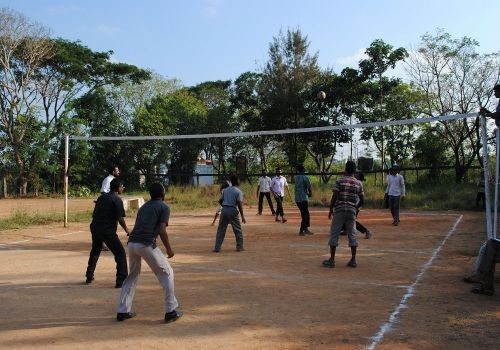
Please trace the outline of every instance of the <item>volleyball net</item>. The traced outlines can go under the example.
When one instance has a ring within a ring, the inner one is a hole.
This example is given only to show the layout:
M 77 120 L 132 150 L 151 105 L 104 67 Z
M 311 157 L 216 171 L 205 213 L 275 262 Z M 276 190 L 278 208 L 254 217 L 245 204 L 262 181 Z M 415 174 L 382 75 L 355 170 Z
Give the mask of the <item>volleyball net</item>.
M 178 140 L 246 138 L 255 137 L 289 135 L 296 135 L 337 131 L 346 130 L 360 130 L 368 128 L 376 128 L 409 125 L 426 123 L 449 122 L 461 120 L 467 121 L 471 119 L 480 117 L 481 125 L 481 141 L 482 147 L 485 188 L 486 228 L 488 238 L 492 238 L 496 237 L 498 221 L 497 215 L 498 209 L 498 195 L 499 172 L 498 163 L 495 162 L 494 176 L 495 180 L 493 188 L 490 179 L 490 163 L 489 159 L 490 151 L 488 145 L 488 123 L 485 117 L 481 117 L 476 113 L 452 115 L 427 117 L 377 122 L 337 125 L 317 127 L 288 129 L 235 132 L 221 133 L 194 134 L 190 135 L 156 135 L 134 136 L 75 136 L 65 135 L 64 188 L 64 225 L 67 226 L 68 214 L 68 198 L 69 182 L 68 177 L 69 155 L 69 144 L 73 141 L 147 141 L 162 140 L 171 141 Z M 496 157 L 498 157 L 499 151 L 500 137 L 498 129 L 496 131 Z M 492 204 L 490 197 L 493 193 L 494 199 Z

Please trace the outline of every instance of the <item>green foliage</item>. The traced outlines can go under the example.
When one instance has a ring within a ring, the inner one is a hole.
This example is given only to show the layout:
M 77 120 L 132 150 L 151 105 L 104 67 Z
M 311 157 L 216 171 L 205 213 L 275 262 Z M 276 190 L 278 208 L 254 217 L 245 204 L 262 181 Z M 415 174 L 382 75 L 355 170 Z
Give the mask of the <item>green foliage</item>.
M 77 197 L 81 198 L 82 197 L 86 198 L 90 197 L 94 194 L 88 187 L 84 186 L 78 186 L 75 188 L 71 188 L 69 192 L 69 196 L 73 197 Z
M 27 212 L 23 210 L 14 210 L 8 218 L 4 219 L 0 219 L 0 231 L 3 230 L 20 229 L 31 226 L 47 225 L 54 223 L 61 223 L 64 219 L 63 214 L 57 213 L 51 213 Z M 68 219 L 71 222 L 89 222 L 91 219 L 91 212 L 82 212 L 80 213 L 70 213 Z

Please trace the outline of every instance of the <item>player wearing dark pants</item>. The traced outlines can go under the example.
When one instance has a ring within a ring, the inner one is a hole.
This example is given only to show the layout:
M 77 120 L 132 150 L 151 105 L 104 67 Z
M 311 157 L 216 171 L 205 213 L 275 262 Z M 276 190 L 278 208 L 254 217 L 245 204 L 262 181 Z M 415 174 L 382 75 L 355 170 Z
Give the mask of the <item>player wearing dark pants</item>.
M 239 215 L 241 215 L 241 219 L 243 223 L 246 223 L 243 211 L 242 202 L 243 204 L 243 194 L 239 188 L 239 179 L 236 175 L 232 175 L 230 179 L 232 185 L 224 190 L 222 196 L 222 210 L 220 216 L 219 224 L 217 229 L 215 246 L 213 252 L 219 252 L 223 243 L 228 224 L 231 224 L 236 240 L 236 251 L 244 251 L 243 239 L 243 235 L 240 222 Z
M 262 215 L 263 207 L 263 198 L 265 197 L 271 211 L 272 215 L 275 215 L 275 212 L 271 198 L 270 189 L 271 183 L 271 179 L 269 178 L 264 170 L 262 170 L 257 189 L 258 205 L 258 215 Z
M 338 245 L 338 239 L 343 226 L 345 226 L 349 241 L 349 245 L 351 249 L 351 259 L 348 264 L 349 267 L 357 267 L 356 258 L 357 246 L 358 244 L 354 232 L 354 227 L 356 219 L 356 211 L 363 205 L 364 199 L 363 187 L 360 181 L 354 177 L 356 166 L 354 162 L 348 160 L 345 167 L 345 175 L 339 178 L 336 182 L 332 190 L 333 194 L 330 202 L 329 219 L 333 219 L 331 224 L 329 245 L 330 247 L 330 259 L 323 261 L 323 266 L 328 267 L 335 267 L 335 260 L 336 248 Z
M 116 267 L 116 287 L 120 288 L 128 273 L 126 254 L 117 234 L 117 224 L 118 222 L 128 235 L 129 231 L 124 219 L 125 213 L 123 202 L 118 195 L 122 193 L 124 189 L 123 183 L 118 179 L 112 179 L 110 186 L 111 189 L 109 193 L 102 194 L 97 200 L 93 213 L 93 219 L 90 228 L 92 236 L 92 248 L 89 255 L 88 266 L 86 272 L 86 283 L 91 283 L 94 279 L 94 273 L 102 248 L 103 241 L 107 245 L 115 257 Z
M 301 224 L 299 232 L 299 235 L 310 235 L 314 232 L 309 231 L 310 221 L 310 216 L 308 206 L 309 197 L 312 196 L 312 190 L 310 182 L 308 177 L 304 174 L 305 170 L 303 165 L 297 165 L 296 169 L 298 173 L 294 178 L 295 188 L 295 200 L 296 204 L 299 209 L 301 216 Z
M 263 201 L 264 197 L 265 197 L 270 208 L 273 216 L 275 215 L 275 212 L 273 204 L 271 199 L 271 195 L 270 192 L 261 192 L 259 193 L 258 202 L 258 214 L 260 215 L 262 214 L 263 206 Z

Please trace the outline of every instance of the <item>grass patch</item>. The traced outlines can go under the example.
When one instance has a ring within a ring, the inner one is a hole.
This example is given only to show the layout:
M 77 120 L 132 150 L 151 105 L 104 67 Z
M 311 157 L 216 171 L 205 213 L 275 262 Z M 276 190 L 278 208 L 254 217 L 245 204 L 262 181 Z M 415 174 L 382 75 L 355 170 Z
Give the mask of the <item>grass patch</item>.
M 45 225 L 55 223 L 60 223 L 64 221 L 64 215 L 61 213 L 29 213 L 24 210 L 19 210 L 19 209 L 12 212 L 12 213 L 8 218 L 0 220 L 0 230 L 18 229 L 33 226 Z M 68 217 L 69 222 L 91 222 L 91 212 L 86 212 L 70 213 Z

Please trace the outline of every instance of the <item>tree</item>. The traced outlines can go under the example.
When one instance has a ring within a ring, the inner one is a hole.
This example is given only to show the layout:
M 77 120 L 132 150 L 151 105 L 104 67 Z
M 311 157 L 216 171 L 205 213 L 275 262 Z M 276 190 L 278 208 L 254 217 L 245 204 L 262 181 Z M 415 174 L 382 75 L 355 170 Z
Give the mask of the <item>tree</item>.
M 25 145 L 25 137 L 28 130 L 37 124 L 37 107 L 41 97 L 37 87 L 37 73 L 45 59 L 51 56 L 52 45 L 48 38 L 49 34 L 48 29 L 30 20 L 21 14 L 5 8 L 0 8 L 0 15 L 0 132 L 5 138 L 12 152 L 18 171 L 18 187 L 20 195 L 25 195 L 27 183 L 26 162 L 21 150 Z
M 234 116 L 231 100 L 231 81 L 207 81 L 190 88 L 189 91 L 195 95 L 199 99 L 204 102 L 207 110 L 206 128 L 204 133 L 220 133 L 237 131 L 238 125 Z M 204 145 L 203 149 L 207 159 L 213 160 L 214 169 L 219 173 L 227 173 L 227 167 L 226 160 L 229 155 L 230 145 L 236 140 L 228 140 L 221 138 L 209 139 Z
M 413 52 L 407 66 L 407 70 L 414 84 L 421 90 L 425 97 L 425 108 L 422 113 L 429 116 L 470 113 L 477 110 L 491 95 L 491 88 L 499 79 L 499 54 L 480 55 L 475 51 L 479 44 L 476 40 L 466 37 L 459 39 L 454 39 L 447 33 L 438 29 L 435 34 L 425 34 L 420 45 L 417 50 Z M 455 182 L 460 182 L 464 179 L 467 169 L 479 155 L 479 117 L 471 121 L 467 119 L 452 121 L 441 122 L 443 128 L 438 129 L 442 138 L 446 139 L 452 151 L 455 170 Z
M 263 101 L 263 108 L 262 112 L 263 124 L 266 129 L 275 129 L 298 128 L 308 125 L 311 116 L 305 102 L 311 98 L 311 92 L 320 75 L 320 70 L 317 62 L 319 54 L 310 55 L 308 51 L 309 45 L 307 38 L 298 30 L 287 30 L 286 35 L 281 32 L 274 38 L 269 47 L 269 59 L 262 72 L 262 81 L 259 93 Z M 303 140 L 302 135 L 293 134 L 279 137 L 290 167 L 293 168 L 296 164 L 304 162 L 306 155 L 306 147 Z
M 408 55 L 407 51 L 403 48 L 394 49 L 393 46 L 386 43 L 380 39 L 376 39 L 365 51 L 369 58 L 360 61 L 359 65 L 362 75 L 371 83 L 366 85 L 369 92 L 370 99 L 367 100 L 367 104 L 364 111 L 359 113 L 358 117 L 362 122 L 381 121 L 387 120 L 385 101 L 383 97 L 400 84 L 399 79 L 389 79 L 383 76 L 389 68 L 394 68 L 398 62 L 405 59 Z M 382 170 L 384 169 L 385 161 L 385 143 L 384 126 L 378 129 L 370 130 L 363 130 L 362 134 L 362 138 L 366 140 L 371 138 L 381 155 L 382 163 Z

